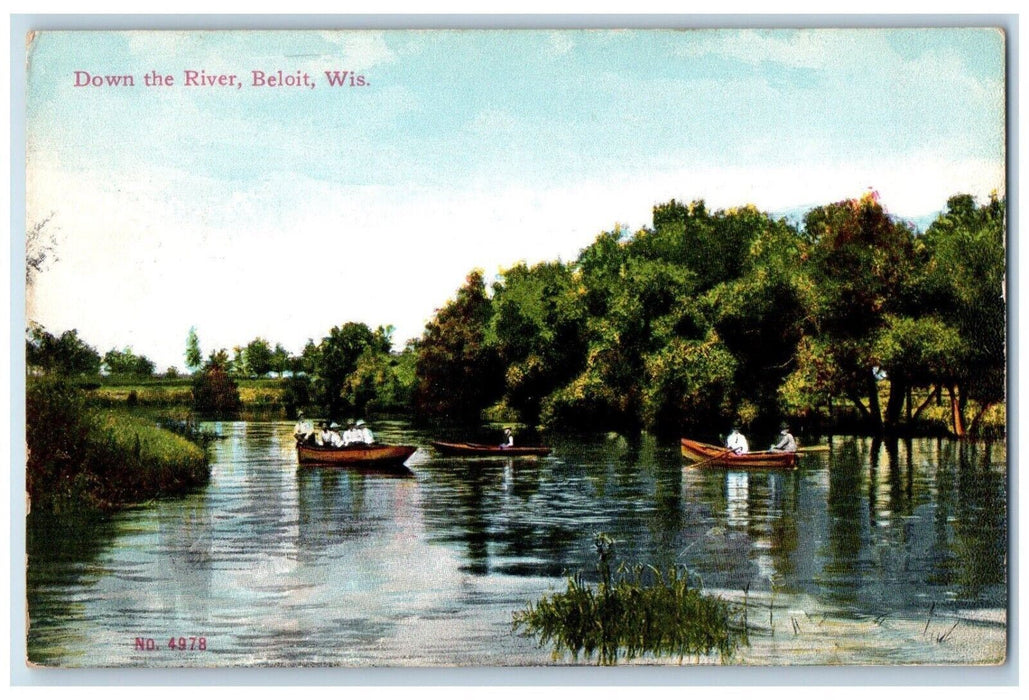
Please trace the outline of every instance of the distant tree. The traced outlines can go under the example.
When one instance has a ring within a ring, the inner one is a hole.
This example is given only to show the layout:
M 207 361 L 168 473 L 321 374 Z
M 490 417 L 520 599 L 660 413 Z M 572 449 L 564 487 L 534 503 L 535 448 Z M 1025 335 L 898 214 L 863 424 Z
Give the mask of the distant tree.
M 268 341 L 259 337 L 251 341 L 244 350 L 245 364 L 249 375 L 260 377 L 268 373 L 273 367 L 273 352 Z
M 310 375 L 314 373 L 318 361 L 319 351 L 319 347 L 313 340 L 309 338 L 306 343 L 299 356 L 290 357 L 290 368 L 295 374 L 302 373 Z
M 466 283 L 457 293 L 456 298 L 437 311 L 434 317 L 428 324 L 417 350 L 415 404 L 416 410 L 423 416 L 469 421 L 477 420 L 483 410 L 499 398 L 503 390 L 503 367 L 496 350 L 487 343 L 485 334 L 492 314 L 481 271 L 476 270 L 467 276 Z
M 289 351 L 277 342 L 271 356 L 271 369 L 277 373 L 281 378 L 285 372 L 290 368 L 290 363 L 291 357 Z
M 333 327 L 328 336 L 324 337 L 319 345 L 315 365 L 315 380 L 314 385 L 318 400 L 331 417 L 339 417 L 346 404 L 343 394 L 344 384 L 357 367 L 358 360 L 368 347 L 375 345 L 376 335 L 363 323 L 348 322 L 341 326 Z
M 26 341 L 26 366 L 40 369 L 45 372 L 66 375 L 96 375 L 100 372 L 101 358 L 94 348 L 80 339 L 76 329 L 69 330 L 56 337 L 47 331 L 41 326 L 35 325 L 29 329 Z
M 223 348 L 216 351 L 212 351 L 209 355 L 204 367 L 216 367 L 227 373 L 230 371 L 231 363 L 227 350 Z
M 175 379 L 179 377 L 179 373 L 178 369 L 174 366 L 169 366 L 164 373 L 164 377 L 168 379 Z
M 247 376 L 249 373 L 247 368 L 246 361 L 244 354 L 244 348 L 241 346 L 234 346 L 232 358 L 229 365 L 229 373 L 238 377 L 243 376 Z
M 190 373 L 195 372 L 201 368 L 203 364 L 203 358 L 198 339 L 195 327 L 191 327 L 188 334 L 187 339 L 185 357 L 185 365 Z
M 114 348 L 105 353 L 103 360 L 103 364 L 109 374 L 118 375 L 126 375 L 140 377 L 148 377 L 152 376 L 156 367 L 154 363 L 145 356 L 135 354 L 129 346 L 121 350 Z

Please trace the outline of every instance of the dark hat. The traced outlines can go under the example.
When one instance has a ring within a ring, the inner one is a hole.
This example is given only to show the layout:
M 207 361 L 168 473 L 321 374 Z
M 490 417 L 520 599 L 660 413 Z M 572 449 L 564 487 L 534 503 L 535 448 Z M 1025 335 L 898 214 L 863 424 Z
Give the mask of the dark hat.
M 789 427 L 788 423 L 784 422 L 783 421 L 780 425 L 780 430 L 783 431 L 788 431 Z

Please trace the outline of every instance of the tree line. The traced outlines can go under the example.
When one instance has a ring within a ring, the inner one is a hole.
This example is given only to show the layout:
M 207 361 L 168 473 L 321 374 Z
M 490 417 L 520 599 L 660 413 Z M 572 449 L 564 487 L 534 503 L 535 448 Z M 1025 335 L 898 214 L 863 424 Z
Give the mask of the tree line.
M 513 266 L 488 288 L 482 273 L 474 270 L 452 300 L 439 309 L 417 345 L 415 405 L 420 414 L 475 420 L 484 410 L 509 409 L 527 423 L 562 429 L 645 430 L 668 434 L 706 433 L 731 421 L 763 427 L 787 417 L 819 429 L 832 419 L 832 407 L 848 406 L 861 423 L 854 428 L 870 434 L 892 434 L 911 426 L 932 399 L 948 403 L 950 428 L 957 436 L 979 432 L 984 414 L 1005 396 L 1004 201 L 995 196 L 981 206 L 970 195 L 956 195 L 924 233 L 891 216 L 872 195 L 813 208 L 798 225 L 746 207 L 710 212 L 701 200 L 686 204 L 674 200 L 653 208 L 653 225 L 632 233 L 620 228 L 601 234 L 572 261 Z
M 648 431 L 664 434 L 707 434 L 732 422 L 761 429 L 787 417 L 813 430 L 838 428 L 840 408 L 856 420 L 853 430 L 878 435 L 910 430 L 930 404 L 946 405 L 950 431 L 959 436 L 980 433 L 985 413 L 1004 401 L 1006 376 L 1005 201 L 995 196 L 980 206 L 971 195 L 956 195 L 924 233 L 890 215 L 872 194 L 811 209 L 799 224 L 761 212 L 750 206 L 710 212 L 703 201 L 663 203 L 653 208 L 652 225 L 633 232 L 620 228 L 602 233 L 573 260 L 514 265 L 488 285 L 482 271 L 472 271 L 453 299 L 437 310 L 422 334 L 399 351 L 392 350 L 393 327 L 347 322 L 333 328 L 317 343 L 311 338 L 297 356 L 259 336 L 245 345 L 211 351 L 205 360 L 195 328 L 188 332 L 185 356 L 199 410 L 229 412 L 240 408 L 236 379 L 278 374 L 288 416 L 311 404 L 335 419 L 372 410 L 409 410 L 422 419 L 478 422 L 485 414 L 550 429 Z M 56 337 L 37 327 L 27 341 L 28 366 L 74 374 L 119 373 L 150 377 L 154 363 L 124 347 L 101 356 L 70 330 Z

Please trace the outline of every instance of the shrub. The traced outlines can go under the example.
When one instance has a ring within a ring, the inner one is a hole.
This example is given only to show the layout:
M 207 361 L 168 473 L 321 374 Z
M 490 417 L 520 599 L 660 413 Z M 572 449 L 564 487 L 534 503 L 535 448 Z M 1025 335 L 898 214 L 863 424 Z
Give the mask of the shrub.
M 223 367 L 216 365 L 209 365 L 194 378 L 192 391 L 194 403 L 194 410 L 200 413 L 224 415 L 236 414 L 241 409 L 241 402 L 238 388 L 235 381 L 230 377 Z

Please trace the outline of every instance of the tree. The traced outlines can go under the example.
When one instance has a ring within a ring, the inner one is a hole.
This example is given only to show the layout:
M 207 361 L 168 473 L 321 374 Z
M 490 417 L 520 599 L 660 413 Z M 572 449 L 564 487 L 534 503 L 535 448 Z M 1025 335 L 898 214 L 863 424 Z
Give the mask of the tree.
M 26 342 L 26 366 L 37 368 L 45 372 L 69 376 L 76 375 L 98 375 L 101 364 L 101 357 L 94 348 L 80 339 L 76 329 L 63 332 L 59 337 L 53 335 L 40 325 L 34 325 L 30 328 Z
M 196 372 L 203 364 L 203 358 L 198 339 L 195 327 L 191 326 L 187 338 L 185 356 L 185 366 L 190 373 Z
M 468 422 L 477 421 L 482 411 L 500 397 L 503 389 L 503 368 L 495 349 L 486 342 L 486 331 L 492 314 L 481 271 L 475 270 L 467 276 L 465 285 L 457 291 L 456 297 L 439 310 L 427 325 L 422 339 L 418 345 L 416 372 L 415 408 L 422 416 L 444 418 Z
M 277 342 L 271 356 L 271 369 L 275 371 L 281 378 L 285 371 L 290 368 L 291 355 L 280 343 Z
M 1006 377 L 1006 347 L 1005 252 L 1004 245 L 1006 204 L 995 195 L 982 207 L 969 195 L 963 193 L 948 200 L 947 209 L 931 224 L 924 237 L 927 259 L 922 269 L 925 290 L 940 311 L 940 320 L 955 329 L 961 343 L 949 372 L 937 374 L 937 380 L 949 390 L 954 433 L 960 436 L 976 431 L 983 415 L 989 407 L 1004 400 Z M 965 412 L 969 401 L 975 401 L 979 407 L 968 430 Z
M 558 262 L 540 264 L 530 268 L 523 263 L 505 271 L 502 281 L 495 283 L 492 304 L 493 313 L 488 331 L 488 340 L 505 366 L 505 396 L 508 405 L 520 412 L 523 421 L 533 423 L 538 420 L 542 402 L 549 393 L 573 379 L 584 368 L 586 348 L 586 325 L 585 306 L 579 283 L 569 267 Z
M 347 322 L 341 326 L 333 327 L 328 336 L 324 337 L 319 345 L 315 365 L 315 389 L 319 402 L 332 417 L 340 417 L 342 410 L 348 405 L 343 395 L 343 388 L 349 376 L 356 370 L 358 360 L 368 347 L 381 347 L 381 336 L 377 336 L 363 323 Z
M 273 352 L 268 341 L 262 338 L 257 337 L 248 344 L 244 350 L 245 364 L 247 370 L 250 375 L 260 377 L 268 373 L 273 367 Z
M 104 354 L 103 364 L 109 374 L 118 375 L 126 375 L 140 377 L 148 377 L 152 376 L 156 367 L 154 363 L 145 356 L 137 355 L 128 346 L 121 350 L 113 348 Z
M 247 376 L 248 371 L 244 354 L 244 348 L 238 345 L 233 347 L 233 351 L 232 358 L 229 365 L 229 372 L 236 376 Z
M 879 401 L 879 382 L 882 378 L 883 362 L 875 351 L 890 316 L 907 316 L 920 312 L 913 300 L 915 259 L 914 235 L 909 227 L 890 218 L 873 196 L 867 195 L 861 199 L 841 202 L 810 210 L 805 220 L 805 233 L 811 243 L 808 270 L 815 288 L 814 309 L 816 332 L 822 339 L 820 346 L 832 353 L 821 360 L 835 366 L 823 376 L 832 383 L 828 390 L 848 397 L 866 420 L 873 433 L 880 434 L 896 427 L 888 421 L 895 417 L 888 412 L 885 421 Z M 888 403 L 895 406 L 910 386 L 902 372 L 890 377 L 891 397 Z

